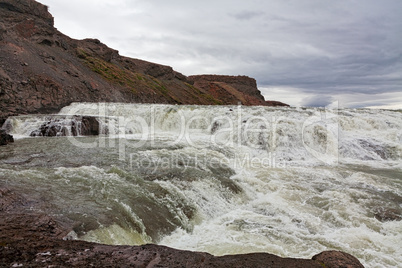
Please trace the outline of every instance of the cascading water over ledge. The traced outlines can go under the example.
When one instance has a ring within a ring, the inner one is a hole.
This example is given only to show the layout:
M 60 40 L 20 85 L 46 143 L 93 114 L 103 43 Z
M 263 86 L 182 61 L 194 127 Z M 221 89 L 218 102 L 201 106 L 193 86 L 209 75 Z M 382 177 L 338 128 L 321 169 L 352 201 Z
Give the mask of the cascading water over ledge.
M 56 136 L 82 136 L 99 135 L 100 129 L 99 122 L 95 117 L 85 116 L 74 116 L 71 118 L 63 118 L 59 116 L 50 117 L 49 121 L 41 125 L 39 129 L 31 132 L 30 136 L 49 136 L 47 137 Z
M 8 118 L 2 127 L 10 133 L 14 133 L 18 136 L 45 137 L 80 136 L 86 136 L 99 135 L 101 130 L 99 122 L 97 118 L 92 116 L 72 115 L 38 115 L 32 116 L 17 116 Z

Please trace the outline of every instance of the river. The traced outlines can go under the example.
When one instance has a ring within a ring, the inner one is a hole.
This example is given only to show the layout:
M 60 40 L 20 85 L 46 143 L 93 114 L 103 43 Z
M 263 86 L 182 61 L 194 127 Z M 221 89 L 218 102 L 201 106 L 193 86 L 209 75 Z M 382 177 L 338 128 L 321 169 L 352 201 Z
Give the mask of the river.
M 41 208 L 47 214 L 64 217 L 75 223 L 74 231 L 77 239 L 109 244 L 138 245 L 148 243 L 155 243 L 181 249 L 203 251 L 216 255 L 256 252 L 266 252 L 285 257 L 309 258 L 324 250 L 340 250 L 354 255 L 367 267 L 397 267 L 402 261 L 402 111 L 372 110 L 366 109 L 249 107 L 239 106 L 192 106 L 104 103 L 74 103 L 54 115 L 33 115 L 10 117 L 3 126 L 16 138 L 15 143 L 0 148 L 0 186 L 16 188 L 47 205 Z M 95 118 L 99 124 L 99 136 L 80 136 L 82 115 Z M 55 125 L 58 137 L 31 137 L 45 125 Z

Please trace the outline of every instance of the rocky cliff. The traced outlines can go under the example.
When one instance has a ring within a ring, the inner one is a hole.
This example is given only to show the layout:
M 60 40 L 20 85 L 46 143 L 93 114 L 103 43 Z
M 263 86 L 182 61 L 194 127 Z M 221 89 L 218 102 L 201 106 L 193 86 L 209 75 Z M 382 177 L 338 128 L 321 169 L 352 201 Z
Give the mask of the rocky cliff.
M 256 80 L 247 76 L 238 76 L 216 75 L 195 75 L 188 77 L 194 82 L 194 86 L 211 95 L 221 103 L 238 105 L 236 104 L 248 105 L 277 106 L 290 106 L 284 103 L 276 101 L 266 101 L 258 89 Z
M 210 94 L 221 102 L 227 104 L 235 104 L 241 103 L 244 105 L 265 105 L 265 101 L 261 93 L 257 88 L 257 84 L 255 79 L 245 76 L 233 76 L 211 75 L 197 75 L 193 76 L 188 77 L 194 81 L 194 86 L 198 88 L 202 89 Z
M 246 105 L 267 105 L 258 90 L 254 79 L 245 77 L 217 76 L 195 76 L 189 78 L 175 71 L 171 67 L 125 57 L 119 55 L 118 51 L 110 48 L 95 39 L 75 40 L 64 35 L 54 28 L 52 15 L 48 12 L 47 7 L 33 0 L 0 0 L 0 124 L 10 115 L 33 113 L 47 113 L 56 111 L 72 102 L 86 102 L 90 101 L 119 102 L 161 103 L 182 104 L 236 104 L 240 102 Z

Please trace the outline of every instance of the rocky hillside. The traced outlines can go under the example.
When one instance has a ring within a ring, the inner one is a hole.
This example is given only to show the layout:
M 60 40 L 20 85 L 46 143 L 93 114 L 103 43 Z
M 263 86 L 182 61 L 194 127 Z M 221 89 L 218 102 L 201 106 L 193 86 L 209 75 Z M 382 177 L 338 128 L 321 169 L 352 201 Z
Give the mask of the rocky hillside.
M 116 102 L 160 103 L 183 104 L 236 104 L 241 102 L 245 105 L 268 105 L 258 90 L 254 79 L 246 77 L 214 76 L 197 76 L 187 77 L 175 71 L 171 67 L 125 57 L 119 55 L 118 51 L 110 48 L 95 39 L 75 40 L 64 35 L 54 28 L 53 17 L 48 11 L 47 7 L 33 0 L 0 0 L 0 123 L 8 116 L 17 114 L 54 112 L 73 102 L 95 101 Z

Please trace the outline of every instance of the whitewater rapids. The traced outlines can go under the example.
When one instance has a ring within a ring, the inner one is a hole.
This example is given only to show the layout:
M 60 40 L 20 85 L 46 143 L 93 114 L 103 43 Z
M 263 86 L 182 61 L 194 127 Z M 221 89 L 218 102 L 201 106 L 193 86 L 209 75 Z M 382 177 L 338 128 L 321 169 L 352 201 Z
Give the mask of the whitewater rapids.
M 136 245 L 147 243 L 155 243 L 181 249 L 203 251 L 216 255 L 256 252 L 267 252 L 285 257 L 309 258 L 321 251 L 334 249 L 352 254 L 368 267 L 395 267 L 402 263 L 402 160 L 402 111 L 359 109 L 280 108 L 231 106 L 187 106 L 107 103 L 74 103 L 54 115 L 34 115 L 10 117 L 2 126 L 17 139 L 14 144 L 0 148 L 0 186 L 11 186 L 47 202 L 46 213 L 65 216 L 77 223 L 75 229 L 78 239 L 103 243 Z M 96 118 L 99 125 L 99 136 L 80 136 L 78 115 Z M 57 126 L 59 137 L 30 137 L 46 124 Z M 78 126 L 77 135 L 72 135 L 72 126 Z

